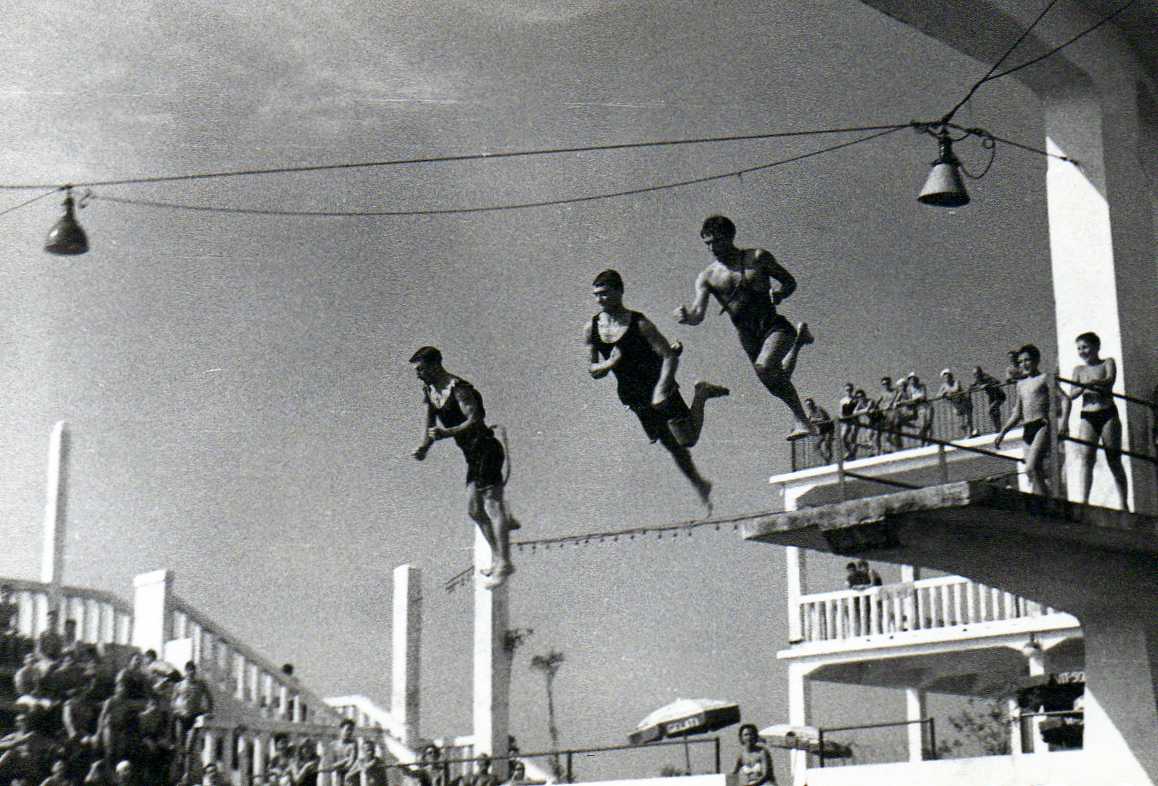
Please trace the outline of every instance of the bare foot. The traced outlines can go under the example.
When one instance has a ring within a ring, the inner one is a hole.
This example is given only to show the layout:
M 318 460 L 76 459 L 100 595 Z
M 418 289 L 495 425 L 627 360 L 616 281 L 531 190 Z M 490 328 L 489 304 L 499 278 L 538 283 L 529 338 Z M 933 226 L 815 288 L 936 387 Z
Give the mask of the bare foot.
M 809 329 L 807 322 L 800 322 L 797 326 L 797 337 L 795 343 L 799 346 L 804 346 L 815 342 L 815 338 Z
M 731 394 L 728 388 L 704 381 L 698 381 L 695 385 L 694 389 L 697 396 L 701 395 L 704 400 L 720 397 L 725 397 Z

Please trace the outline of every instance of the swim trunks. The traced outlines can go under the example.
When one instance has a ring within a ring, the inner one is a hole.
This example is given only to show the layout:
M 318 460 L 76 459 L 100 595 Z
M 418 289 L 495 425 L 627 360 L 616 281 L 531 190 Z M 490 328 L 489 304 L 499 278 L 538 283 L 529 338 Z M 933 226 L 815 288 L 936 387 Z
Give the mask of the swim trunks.
M 1111 407 L 1093 410 L 1083 410 L 1080 414 L 1080 418 L 1089 423 L 1093 428 L 1099 435 L 1106 424 L 1119 417 L 1118 411 L 1115 404 L 1110 406 Z

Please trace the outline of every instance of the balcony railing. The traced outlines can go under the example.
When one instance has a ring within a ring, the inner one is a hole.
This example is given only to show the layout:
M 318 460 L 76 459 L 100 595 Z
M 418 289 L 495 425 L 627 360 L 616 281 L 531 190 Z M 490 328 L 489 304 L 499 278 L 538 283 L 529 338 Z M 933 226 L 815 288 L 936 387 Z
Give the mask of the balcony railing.
M 18 607 L 18 630 L 24 637 L 35 638 L 47 628 L 49 610 L 58 611 L 57 632 L 63 634 L 69 619 L 76 624 L 76 640 L 90 643 L 129 644 L 132 633 L 132 605 L 111 593 L 98 590 L 65 586 L 59 588 L 59 595 L 54 602 L 52 585 L 40 582 L 4 578 L 2 582 L 11 588 L 10 602 Z
M 1055 610 L 998 589 L 979 584 L 956 575 L 868 588 L 807 595 L 800 598 L 798 612 L 800 616 L 802 639 L 806 642 L 844 640 L 905 631 L 936 629 L 1054 614 Z
M 997 387 L 1003 398 L 991 403 L 989 391 L 981 388 L 969 392 L 967 399 L 934 398 L 927 403 L 923 412 L 912 407 L 896 410 L 902 414 L 902 422 L 895 425 L 906 432 L 919 433 L 922 423 L 927 423 L 928 435 L 941 440 L 957 440 L 975 434 L 996 434 L 1011 413 L 1016 383 L 1004 383 Z M 792 472 L 835 463 L 836 451 L 843 451 L 848 461 L 921 446 L 923 441 L 917 436 L 894 437 L 882 435 L 867 426 L 868 418 L 866 414 L 861 423 L 850 425 L 834 423 L 831 435 L 808 437 L 790 442 Z

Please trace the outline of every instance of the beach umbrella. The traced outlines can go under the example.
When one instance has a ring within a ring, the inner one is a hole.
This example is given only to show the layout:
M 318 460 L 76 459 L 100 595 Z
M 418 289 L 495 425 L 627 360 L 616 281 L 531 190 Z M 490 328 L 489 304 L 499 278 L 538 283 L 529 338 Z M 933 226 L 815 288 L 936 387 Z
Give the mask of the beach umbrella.
M 673 702 L 657 709 L 641 720 L 634 731 L 629 734 L 629 742 L 634 745 L 640 745 L 666 738 L 683 738 L 685 742 L 685 760 L 687 769 L 690 773 L 690 754 L 686 741 L 688 735 L 712 732 L 739 722 L 740 710 L 738 704 L 710 699 L 678 699 Z
M 792 750 L 802 750 L 819 755 L 821 750 L 819 729 L 809 726 L 785 724 L 775 724 L 758 732 L 759 737 L 772 746 Z M 823 754 L 825 758 L 851 758 L 852 752 L 850 746 L 826 739 L 823 746 Z

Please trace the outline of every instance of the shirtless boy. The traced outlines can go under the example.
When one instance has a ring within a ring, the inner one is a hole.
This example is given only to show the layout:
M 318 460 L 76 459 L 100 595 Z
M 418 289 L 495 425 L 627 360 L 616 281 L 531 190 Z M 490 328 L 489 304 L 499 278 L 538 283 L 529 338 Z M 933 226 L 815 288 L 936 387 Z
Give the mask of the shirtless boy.
M 1022 376 L 1016 381 L 1017 397 L 1010 417 L 995 439 L 994 447 L 999 449 L 1006 434 L 1021 421 L 1023 428 L 1023 438 L 1026 448 L 1023 460 L 1026 465 L 1026 472 L 1034 494 L 1048 495 L 1047 475 L 1045 463 L 1049 454 L 1053 430 L 1049 421 L 1049 396 L 1048 377 L 1039 371 L 1040 351 L 1034 344 L 1026 344 L 1017 351 L 1017 362 Z
M 741 345 L 752 363 L 757 376 L 768 390 L 788 406 L 796 422 L 795 429 L 786 436 L 790 441 L 814 433 L 791 379 L 800 349 L 814 340 L 805 322 L 794 327 L 787 319 L 777 313 L 775 307 L 793 293 L 797 286 L 794 277 L 765 249 L 739 249 L 734 243 L 736 228 L 731 220 L 720 214 L 705 219 L 700 235 L 716 259 L 696 278 L 694 303 L 690 306 L 681 305 L 674 312 L 675 320 L 682 324 L 699 325 L 706 315 L 710 299 L 714 297 L 721 306 L 721 312 L 727 312 L 736 328 Z M 781 286 L 772 292 L 773 279 Z
M 411 455 L 421 462 L 434 442 L 451 437 L 462 451 L 467 464 L 468 515 L 475 521 L 494 555 L 492 568 L 480 570 L 487 588 L 492 589 L 501 585 L 514 570 L 510 557 L 510 530 L 519 527 L 508 513 L 503 497 L 505 481 L 503 475 L 505 453 L 502 445 L 485 422 L 485 410 L 481 396 L 468 382 L 447 372 L 442 365 L 442 354 L 437 348 L 427 346 L 418 349 L 410 359 L 418 379 L 424 383 L 424 399 L 426 406 L 425 431 L 422 441 Z
M 728 389 L 702 381 L 695 383 L 693 403 L 689 407 L 680 393 L 675 378 L 681 348 L 668 343 L 652 322 L 640 313 L 627 309 L 623 304 L 624 282 L 617 270 L 604 270 L 593 281 L 593 294 L 600 308 L 585 327 L 584 340 L 589 349 L 590 373 L 595 380 L 614 373 L 620 401 L 635 413 L 649 439 L 662 445 L 672 456 L 681 472 L 692 483 L 705 506 L 711 509 L 710 494 L 712 485 L 700 475 L 688 451 L 698 441 L 703 425 L 705 403 L 708 399 L 728 395 Z

